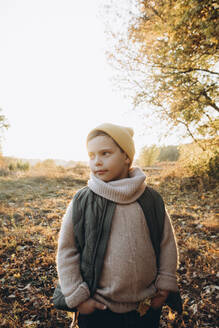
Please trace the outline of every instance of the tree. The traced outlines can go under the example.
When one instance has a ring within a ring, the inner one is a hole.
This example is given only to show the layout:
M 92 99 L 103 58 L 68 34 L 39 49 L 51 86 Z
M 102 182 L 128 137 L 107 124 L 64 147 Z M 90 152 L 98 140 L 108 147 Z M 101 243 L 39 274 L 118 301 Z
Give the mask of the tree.
M 9 125 L 5 116 L 0 114 L 0 130 L 4 128 L 6 128 L 6 130 L 9 126 Z M 2 110 L 0 107 L 0 112 L 2 112 Z
M 134 105 L 149 103 L 153 106 L 153 110 L 161 120 L 165 119 L 172 127 L 184 126 L 186 133 L 196 141 L 200 138 L 216 137 L 219 125 L 218 113 L 219 109 L 217 101 L 218 97 L 218 79 L 219 73 L 215 70 L 218 59 L 218 49 L 219 21 L 217 13 L 218 5 L 215 0 L 180 0 L 176 1 L 168 0 L 136 0 L 139 10 L 138 14 L 134 14 L 127 31 L 128 37 L 126 42 L 120 38 L 115 49 L 115 53 L 110 56 L 112 60 L 117 62 L 117 67 L 123 70 L 124 74 L 134 90 Z
M 155 163 L 157 158 L 159 154 L 159 149 L 154 145 L 153 145 L 149 147 L 146 146 L 142 148 L 139 155 L 138 162 L 140 166 L 145 167 L 151 166 Z
M 8 129 L 9 127 L 9 125 L 5 116 L 0 114 L 0 155 L 1 153 L 1 144 L 3 135 L 3 131 L 4 129 Z M 2 111 L 1 107 L 0 109 L 0 113 Z
M 164 146 L 160 148 L 160 152 L 158 157 L 158 161 L 162 162 L 163 161 L 177 161 L 179 157 L 179 151 L 178 146 L 168 145 L 170 146 Z

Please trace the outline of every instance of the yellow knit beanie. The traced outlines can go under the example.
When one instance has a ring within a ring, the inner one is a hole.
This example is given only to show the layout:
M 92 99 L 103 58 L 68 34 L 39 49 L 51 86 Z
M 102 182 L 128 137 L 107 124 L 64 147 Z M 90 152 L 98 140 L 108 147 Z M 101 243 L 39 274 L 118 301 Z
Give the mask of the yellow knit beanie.
M 129 127 L 121 126 L 109 123 L 104 123 L 91 130 L 89 133 L 87 137 L 87 143 L 91 133 L 95 131 L 102 131 L 104 132 L 114 139 L 116 142 L 121 148 L 127 154 L 131 161 L 132 163 L 134 156 L 135 152 L 135 148 L 133 138 L 134 133 L 133 129 Z

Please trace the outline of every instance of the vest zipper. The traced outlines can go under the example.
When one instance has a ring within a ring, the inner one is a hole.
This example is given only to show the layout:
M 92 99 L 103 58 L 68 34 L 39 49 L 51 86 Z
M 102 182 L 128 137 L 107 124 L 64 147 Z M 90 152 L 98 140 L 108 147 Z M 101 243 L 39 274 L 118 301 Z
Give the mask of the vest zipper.
M 103 225 L 106 211 L 107 207 L 107 202 L 105 202 L 105 207 L 104 205 L 103 213 L 101 217 L 101 222 L 100 229 L 99 229 L 96 243 L 94 251 L 94 254 L 92 264 L 93 275 L 91 276 L 93 277 L 91 285 L 92 291 L 91 289 L 91 294 L 92 296 L 94 292 L 93 287 L 93 286 L 95 279 L 95 268 L 96 256 L 100 240 L 102 232 Z

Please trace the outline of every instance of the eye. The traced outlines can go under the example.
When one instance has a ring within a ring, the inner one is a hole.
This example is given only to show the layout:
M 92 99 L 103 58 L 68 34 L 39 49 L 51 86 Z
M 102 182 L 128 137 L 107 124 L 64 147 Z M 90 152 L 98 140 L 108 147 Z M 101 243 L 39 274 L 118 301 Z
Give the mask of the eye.
M 103 156 L 106 156 L 111 153 L 108 151 L 104 151 L 103 154 Z

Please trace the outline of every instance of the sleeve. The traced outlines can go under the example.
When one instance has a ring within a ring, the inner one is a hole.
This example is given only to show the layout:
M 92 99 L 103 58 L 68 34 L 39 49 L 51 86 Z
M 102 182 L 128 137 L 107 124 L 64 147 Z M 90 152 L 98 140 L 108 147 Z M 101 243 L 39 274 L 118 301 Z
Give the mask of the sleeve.
M 57 268 L 59 281 L 63 295 L 65 296 L 65 301 L 69 308 L 72 308 L 77 306 L 82 302 L 89 298 L 90 294 L 88 286 L 83 280 L 80 271 L 80 255 L 75 245 L 75 242 L 73 230 L 73 222 L 72 218 L 73 210 L 73 200 L 69 205 L 65 214 L 63 218 L 59 235 L 58 243 L 57 260 Z
M 178 253 L 175 235 L 173 227 L 171 221 L 167 212 L 165 214 L 164 228 L 163 237 L 160 246 L 160 260 L 158 273 L 157 278 L 155 282 L 155 285 L 157 289 L 172 291 L 178 291 L 177 280 L 176 275 L 176 271 L 178 263 Z

